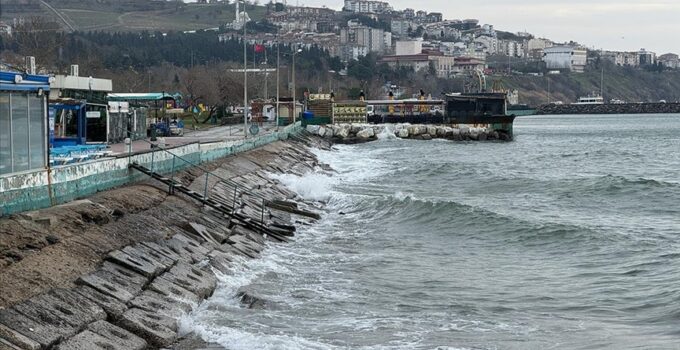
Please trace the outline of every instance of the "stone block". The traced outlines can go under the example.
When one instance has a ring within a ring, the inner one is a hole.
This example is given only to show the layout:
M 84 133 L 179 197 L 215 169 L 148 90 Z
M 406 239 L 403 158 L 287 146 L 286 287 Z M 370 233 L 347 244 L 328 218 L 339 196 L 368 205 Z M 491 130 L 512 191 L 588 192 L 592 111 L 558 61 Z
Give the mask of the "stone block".
M 110 318 L 115 319 L 119 318 L 127 309 L 127 308 L 124 302 L 112 296 L 102 293 L 97 290 L 85 285 L 82 285 L 72 289 L 77 293 L 88 300 L 97 304 L 107 313 Z
M 141 252 L 137 251 L 132 254 L 128 251 L 117 250 L 109 253 L 106 259 L 112 262 L 137 272 L 150 279 L 157 276 L 165 270 L 164 266 L 153 262 L 152 260 L 140 256 Z
M 137 308 L 151 312 L 157 313 L 171 318 L 178 319 L 183 315 L 192 311 L 193 309 L 191 304 L 178 301 L 170 297 L 165 296 L 155 291 L 147 290 L 128 303 L 132 307 Z
M 218 250 L 215 250 L 208 254 L 209 262 L 212 268 L 224 274 L 231 274 L 232 258 L 228 254 Z
M 141 253 L 145 257 L 161 265 L 166 269 L 174 265 L 176 259 L 171 258 L 143 244 L 139 243 L 133 246 L 132 248 Z M 122 250 L 125 251 L 131 249 L 131 247 L 127 247 Z
M 59 342 L 62 338 L 72 336 L 78 331 L 63 321 L 61 326 L 56 326 L 52 324 L 35 320 L 13 309 L 0 310 L 0 336 L 14 344 L 24 348 L 34 349 L 47 348 Z M 48 312 L 47 314 L 51 319 L 55 316 L 50 316 Z
M 175 262 L 179 260 L 181 257 L 180 255 L 176 253 L 172 250 L 165 246 L 163 246 L 155 242 L 143 242 L 140 244 L 142 244 L 158 253 L 163 255 Z
M 152 290 L 172 299 L 188 303 L 192 305 L 198 304 L 201 300 L 199 296 L 172 282 L 162 277 L 158 277 L 149 286 L 149 290 Z
M 151 312 L 140 309 L 134 308 L 125 312 L 122 316 L 119 325 L 123 328 L 135 334 L 144 338 L 151 345 L 155 347 L 166 347 L 172 344 L 177 337 L 177 323 L 174 319 Z
M 99 271 L 92 274 L 78 278 L 75 283 L 79 285 L 91 287 L 99 292 L 116 299 L 124 303 L 130 300 L 141 291 L 141 287 L 134 291 L 133 292 L 132 287 L 127 285 L 125 281 L 117 278 L 112 274 L 105 271 Z
M 90 331 L 107 339 L 116 344 L 121 345 L 121 350 L 141 350 L 147 348 L 147 342 L 143 339 L 123 329 L 105 321 L 98 321 L 91 324 L 87 327 Z
M 180 262 L 162 276 L 164 278 L 205 299 L 211 295 L 216 287 L 217 281 L 213 273 L 185 263 Z
M 119 265 L 113 263 L 109 261 L 104 261 L 100 269 L 100 270 L 108 272 L 118 277 L 126 280 L 128 284 L 136 286 L 143 287 L 149 282 L 148 278 L 138 273 Z
M 2 324 L 0 324 L 0 340 L 6 340 L 6 342 L 10 344 L 21 349 L 36 350 L 41 349 L 41 344 L 38 342 L 28 337 L 21 333 Z M 7 347 L 11 349 L 10 345 L 6 345 Z
M 181 234 L 177 234 L 170 239 L 163 242 L 166 247 L 182 257 L 183 259 L 193 263 L 203 260 L 205 256 L 210 250 L 202 246 L 193 240 L 192 240 Z

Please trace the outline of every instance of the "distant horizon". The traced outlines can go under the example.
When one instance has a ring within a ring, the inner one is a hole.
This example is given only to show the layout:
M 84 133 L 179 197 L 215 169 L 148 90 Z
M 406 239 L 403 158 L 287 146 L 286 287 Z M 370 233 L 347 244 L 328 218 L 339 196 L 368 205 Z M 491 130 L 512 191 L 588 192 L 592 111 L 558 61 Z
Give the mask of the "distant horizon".
M 502 0 L 487 0 L 482 5 L 467 1 L 445 0 L 429 0 L 426 6 L 419 6 L 405 0 L 386 1 L 396 10 L 408 8 L 430 12 L 441 12 L 445 19 L 461 19 L 472 18 L 480 20 L 480 25 L 491 24 L 497 30 L 512 32 L 528 32 L 536 37 L 549 39 L 558 42 L 575 41 L 590 49 L 634 52 L 643 48 L 659 55 L 670 53 L 680 54 L 680 42 L 668 39 L 675 33 L 680 34 L 680 2 L 673 0 L 650 0 L 643 3 L 636 0 L 584 0 L 558 1 L 547 4 L 542 0 L 518 0 L 510 4 Z M 291 5 L 319 7 L 324 6 L 340 11 L 344 5 L 344 0 L 296 0 L 286 2 Z

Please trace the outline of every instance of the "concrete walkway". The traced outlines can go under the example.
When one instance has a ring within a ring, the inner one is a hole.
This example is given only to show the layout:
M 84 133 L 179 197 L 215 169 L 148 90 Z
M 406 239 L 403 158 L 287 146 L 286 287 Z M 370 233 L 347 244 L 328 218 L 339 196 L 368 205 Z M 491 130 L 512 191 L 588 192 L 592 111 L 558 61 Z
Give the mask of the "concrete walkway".
M 162 139 L 167 147 L 174 147 L 198 142 L 203 143 L 241 140 L 244 138 L 243 125 L 234 125 L 220 126 L 202 130 L 191 130 L 185 129 L 185 135 L 180 137 L 171 137 L 157 138 L 157 141 L 151 142 L 149 137 L 144 140 L 133 141 L 132 146 L 131 153 L 140 153 L 151 149 L 151 144 L 158 144 Z M 109 144 L 109 150 L 113 152 L 112 155 L 117 155 L 126 154 L 130 152 L 129 146 L 125 143 Z M 275 123 L 263 123 L 262 125 L 258 125 L 260 129 L 258 135 L 264 135 L 272 133 L 277 129 Z M 252 137 L 249 133 L 248 137 Z

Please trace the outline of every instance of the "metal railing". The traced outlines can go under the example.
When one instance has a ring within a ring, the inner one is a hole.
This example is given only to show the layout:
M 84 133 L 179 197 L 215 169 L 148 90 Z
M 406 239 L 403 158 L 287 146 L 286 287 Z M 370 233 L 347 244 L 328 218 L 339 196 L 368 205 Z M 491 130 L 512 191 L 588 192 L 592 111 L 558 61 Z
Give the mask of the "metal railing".
M 151 163 L 149 168 L 152 173 L 156 173 L 156 153 L 160 151 L 168 154 L 172 156 L 172 164 L 170 172 L 170 182 L 168 190 L 168 194 L 174 194 L 175 190 L 175 180 L 176 171 L 181 168 L 182 163 L 200 170 L 205 173 L 205 180 L 202 203 L 205 206 L 208 199 L 210 190 L 208 185 L 211 176 L 215 177 L 224 184 L 233 188 L 232 215 L 236 212 L 236 199 L 239 192 L 241 196 L 246 195 L 260 199 L 261 203 L 260 224 L 264 226 L 264 212 L 267 200 L 264 196 L 254 193 L 248 189 L 230 179 L 225 178 L 211 172 L 202 166 L 174 153 L 169 150 L 141 137 L 138 141 L 142 141 L 151 145 Z M 130 143 L 128 149 L 128 165 L 132 165 L 132 135 L 138 136 L 139 134 L 126 130 L 127 134 L 130 139 Z M 177 160 L 181 161 L 180 165 L 177 164 Z

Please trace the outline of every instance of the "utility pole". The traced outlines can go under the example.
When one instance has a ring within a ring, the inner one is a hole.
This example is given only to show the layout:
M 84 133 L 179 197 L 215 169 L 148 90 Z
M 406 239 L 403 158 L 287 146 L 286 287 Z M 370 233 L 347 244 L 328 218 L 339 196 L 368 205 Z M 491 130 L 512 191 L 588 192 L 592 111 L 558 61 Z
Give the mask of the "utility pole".
M 276 126 L 278 132 L 280 109 L 279 111 L 280 105 L 280 70 L 280 44 L 278 34 L 277 37 L 277 41 L 276 39 L 277 47 L 277 60 L 276 83 Z
M 264 97 L 265 101 L 268 100 L 268 72 L 267 67 L 268 69 L 267 54 L 267 49 L 265 46 L 264 57 L 264 61 L 265 73 L 264 71 L 265 76 L 264 77 L 265 95 Z

